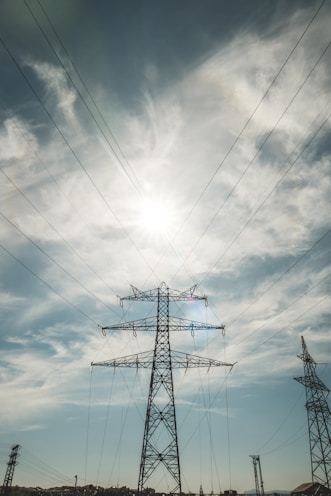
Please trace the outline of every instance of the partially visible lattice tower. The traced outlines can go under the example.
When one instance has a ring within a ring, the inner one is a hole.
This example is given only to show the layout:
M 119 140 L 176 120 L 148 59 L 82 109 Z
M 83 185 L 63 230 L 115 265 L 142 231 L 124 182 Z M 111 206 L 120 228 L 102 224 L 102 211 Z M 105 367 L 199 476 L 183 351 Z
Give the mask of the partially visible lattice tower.
M 250 458 L 251 456 L 253 463 L 254 473 L 256 492 L 256 496 L 264 496 L 264 488 L 262 474 L 260 459 L 260 455 L 250 455 Z
M 9 456 L 9 460 L 7 463 L 7 468 L 4 480 L 3 486 L 2 486 L 0 495 L 5 496 L 9 495 L 11 489 L 14 472 L 15 467 L 17 463 L 17 459 L 19 455 L 19 453 L 20 445 L 16 445 L 12 446 L 10 455 Z
M 144 292 L 132 287 L 133 295 L 121 298 L 121 302 L 125 300 L 157 302 L 157 316 L 104 327 L 103 330 L 108 329 L 116 330 L 121 329 L 131 330 L 135 332 L 139 330 L 152 330 L 156 331 L 154 350 L 96 363 L 92 363 L 92 366 L 108 366 L 112 367 L 151 368 L 151 374 L 145 422 L 138 485 L 138 493 L 142 494 L 150 477 L 161 464 L 165 467 L 175 482 L 175 486 L 171 492 L 181 494 L 182 490 L 174 393 L 173 380 L 173 369 L 181 368 L 225 366 L 233 366 L 226 363 L 181 352 L 171 350 L 170 341 L 170 331 L 188 330 L 192 332 L 202 329 L 217 329 L 224 330 L 224 325 L 210 325 L 179 318 L 170 317 L 169 312 L 170 302 L 175 302 L 201 300 L 207 301 L 206 296 L 198 296 L 194 295 L 195 287 L 183 292 L 171 289 L 162 283 L 158 288 Z
M 308 419 L 308 424 L 310 449 L 311 465 L 312 481 L 321 483 L 331 489 L 331 441 L 330 410 L 327 401 L 327 397 L 329 393 L 329 389 L 316 374 L 316 368 L 317 364 L 308 352 L 304 338 L 301 336 L 302 346 L 302 354 L 297 356 L 303 361 L 304 367 L 304 377 L 294 377 L 294 379 L 305 386 L 306 394 L 306 407 Z

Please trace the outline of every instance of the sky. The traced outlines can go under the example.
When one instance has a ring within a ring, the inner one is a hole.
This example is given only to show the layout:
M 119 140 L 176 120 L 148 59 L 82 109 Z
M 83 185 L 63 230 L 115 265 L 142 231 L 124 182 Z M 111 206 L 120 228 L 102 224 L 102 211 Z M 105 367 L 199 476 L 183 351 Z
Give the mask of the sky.
M 155 332 L 101 331 L 101 327 L 156 315 L 153 303 L 118 301 L 132 294 L 131 285 L 143 291 L 158 288 L 163 281 L 169 288 L 183 291 L 196 285 L 195 294 L 208 296 L 208 307 L 201 301 L 172 304 L 169 314 L 214 325 L 225 324 L 225 331 L 172 332 L 171 348 L 234 364 L 230 367 L 173 371 L 183 491 L 211 493 L 231 488 L 241 492 L 255 487 L 251 454 L 260 455 L 265 490 L 290 490 L 311 479 L 309 445 L 304 387 L 292 378 L 303 375 L 301 335 L 316 362 L 319 378 L 330 388 L 331 187 L 330 108 L 331 68 L 330 29 L 331 1 L 193 0 L 94 0 L 1 0 L 0 5 L 0 157 L 1 175 L 0 214 L 1 244 L 0 271 L 0 480 L 4 477 L 11 445 L 22 445 L 12 484 L 47 487 L 78 483 L 137 487 L 150 371 L 91 367 L 91 363 L 153 349 Z M 174 486 L 167 473 L 160 471 L 150 480 L 150 485 L 163 492 Z

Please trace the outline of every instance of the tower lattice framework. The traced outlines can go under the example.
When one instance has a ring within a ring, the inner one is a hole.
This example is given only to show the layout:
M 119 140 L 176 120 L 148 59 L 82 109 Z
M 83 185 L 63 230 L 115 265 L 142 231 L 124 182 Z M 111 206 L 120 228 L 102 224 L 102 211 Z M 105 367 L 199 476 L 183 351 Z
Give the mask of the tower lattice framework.
M 207 330 L 212 329 L 224 330 L 224 325 L 211 325 L 175 317 L 170 317 L 169 312 L 170 302 L 177 302 L 199 300 L 207 301 L 207 296 L 198 296 L 194 294 L 195 286 L 184 292 L 171 289 L 163 282 L 158 288 L 146 291 L 141 291 L 132 286 L 133 294 L 127 297 L 121 298 L 121 302 L 125 300 L 157 302 L 157 316 L 104 327 L 101 329 L 120 330 L 144 331 L 152 330 L 156 331 L 154 350 L 91 364 L 97 366 L 143 368 L 151 368 L 151 373 L 145 421 L 138 484 L 138 493 L 141 494 L 146 488 L 146 483 L 161 463 L 170 474 L 175 483 L 172 493 L 182 493 L 175 404 L 173 378 L 173 369 L 182 368 L 232 366 L 232 364 L 172 350 L 170 344 L 170 331 L 181 331 L 188 330 L 192 332 L 203 329 Z
M 330 411 L 327 400 L 329 389 L 316 374 L 316 363 L 309 353 L 304 338 L 301 336 L 302 346 L 302 354 L 297 356 L 303 361 L 304 367 L 304 377 L 294 377 L 294 379 L 305 386 L 306 396 L 306 406 L 308 421 L 311 465 L 312 481 L 321 483 L 331 489 L 331 438 Z
M 261 465 L 260 460 L 260 456 L 258 455 L 249 455 L 252 459 L 254 472 L 255 483 L 256 491 L 256 496 L 264 496 L 264 486 L 263 482 Z
M 10 492 L 12 484 L 13 477 L 16 464 L 17 464 L 17 459 L 19 455 L 19 451 L 21 447 L 21 446 L 17 444 L 13 446 L 12 446 L 10 455 L 9 456 L 9 460 L 7 463 L 7 468 L 0 494 L 2 496 L 8 496 Z

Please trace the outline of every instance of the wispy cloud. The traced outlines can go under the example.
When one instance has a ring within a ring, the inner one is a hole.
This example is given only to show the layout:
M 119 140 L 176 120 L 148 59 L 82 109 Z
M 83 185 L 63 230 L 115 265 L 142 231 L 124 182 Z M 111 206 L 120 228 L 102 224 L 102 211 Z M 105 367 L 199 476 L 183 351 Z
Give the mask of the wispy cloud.
M 9 161 L 12 159 L 26 159 L 37 150 L 37 141 L 35 136 L 28 123 L 15 116 L 4 120 L 0 132 L 0 160 L 5 161 Z
M 32 68 L 38 78 L 43 84 L 45 89 L 47 90 L 46 99 L 48 101 L 57 107 L 61 114 L 65 117 L 67 123 L 74 127 L 77 123 L 74 106 L 77 97 L 75 91 L 71 89 L 64 70 L 63 69 L 46 62 L 40 62 L 30 59 L 25 59 L 25 65 Z

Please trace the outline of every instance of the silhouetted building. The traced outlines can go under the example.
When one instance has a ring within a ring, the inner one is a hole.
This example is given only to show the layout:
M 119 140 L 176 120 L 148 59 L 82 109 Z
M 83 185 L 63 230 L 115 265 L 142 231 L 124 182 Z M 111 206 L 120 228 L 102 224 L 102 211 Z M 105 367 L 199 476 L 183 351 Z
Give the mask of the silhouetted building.
M 315 482 L 312 482 L 308 483 L 304 483 L 299 486 L 296 488 L 291 492 L 291 496 L 331 496 L 331 489 L 330 489 L 323 485 L 319 483 Z

